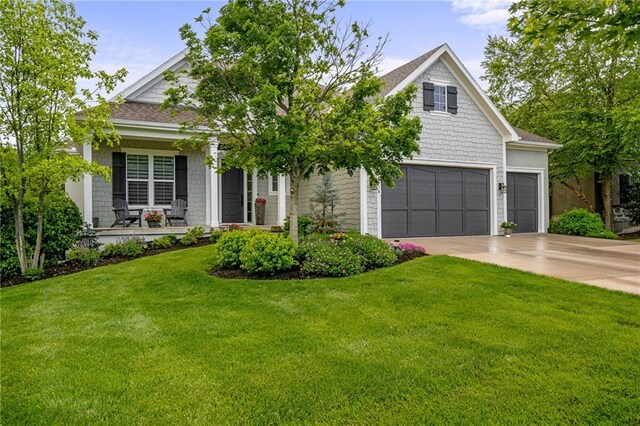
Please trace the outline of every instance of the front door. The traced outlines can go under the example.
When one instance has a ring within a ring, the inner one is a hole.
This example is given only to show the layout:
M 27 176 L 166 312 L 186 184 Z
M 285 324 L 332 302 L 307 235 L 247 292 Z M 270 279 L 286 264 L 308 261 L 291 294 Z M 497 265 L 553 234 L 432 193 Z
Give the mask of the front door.
M 240 223 L 244 222 L 243 195 L 243 170 L 236 168 L 232 168 L 222 174 L 222 189 L 221 193 L 222 201 L 222 223 Z
M 527 173 L 513 173 L 509 172 L 507 175 L 507 205 L 508 220 L 517 224 L 514 232 L 538 232 L 538 175 Z

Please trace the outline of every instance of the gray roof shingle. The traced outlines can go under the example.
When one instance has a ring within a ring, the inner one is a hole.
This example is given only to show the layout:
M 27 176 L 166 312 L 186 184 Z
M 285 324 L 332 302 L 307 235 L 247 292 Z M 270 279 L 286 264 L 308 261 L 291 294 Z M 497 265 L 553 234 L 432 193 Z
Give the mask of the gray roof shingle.
M 556 144 L 556 142 L 538 135 L 532 133 L 516 127 L 513 127 L 516 132 L 521 139 L 523 141 Z
M 440 45 L 418 57 L 380 77 L 385 83 L 385 85 L 378 96 L 384 97 L 412 73 L 423 63 L 433 55 L 442 45 Z
M 111 114 L 111 119 L 119 119 L 149 122 L 179 124 L 186 121 L 191 123 L 197 119 L 197 113 L 192 108 L 182 108 L 172 107 L 165 109 L 160 109 L 161 104 L 151 103 L 147 103 L 131 101 L 125 101 L 122 105 L 112 107 Z M 177 115 L 170 114 L 173 111 L 178 111 Z

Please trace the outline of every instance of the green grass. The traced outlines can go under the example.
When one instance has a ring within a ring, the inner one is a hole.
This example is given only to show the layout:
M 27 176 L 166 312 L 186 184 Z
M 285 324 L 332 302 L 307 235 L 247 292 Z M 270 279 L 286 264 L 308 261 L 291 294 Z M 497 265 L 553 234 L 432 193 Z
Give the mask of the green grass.
M 213 261 L 211 246 L 170 253 L 2 290 L 2 424 L 204 424 L 331 423 L 335 424 L 496 423 L 585 423 L 638 424 L 640 420 L 640 297 L 448 257 L 434 256 L 351 278 L 298 281 L 264 281 L 220 280 L 205 273 Z

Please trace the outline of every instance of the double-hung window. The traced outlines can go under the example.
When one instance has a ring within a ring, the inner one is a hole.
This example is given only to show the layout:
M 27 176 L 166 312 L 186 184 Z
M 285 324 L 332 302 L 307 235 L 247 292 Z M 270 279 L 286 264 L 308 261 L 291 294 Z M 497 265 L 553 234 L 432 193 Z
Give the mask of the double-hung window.
M 269 190 L 269 194 L 273 195 L 278 194 L 279 188 L 279 184 L 278 175 L 268 175 Z
M 151 204 L 155 206 L 170 205 L 174 198 L 175 168 L 175 161 L 174 157 L 170 156 L 135 154 L 127 154 L 127 197 L 129 205 L 138 205 L 145 206 Z
M 436 111 L 447 112 L 447 103 L 446 105 L 447 97 L 447 93 L 446 86 L 438 85 L 434 85 L 434 110 Z

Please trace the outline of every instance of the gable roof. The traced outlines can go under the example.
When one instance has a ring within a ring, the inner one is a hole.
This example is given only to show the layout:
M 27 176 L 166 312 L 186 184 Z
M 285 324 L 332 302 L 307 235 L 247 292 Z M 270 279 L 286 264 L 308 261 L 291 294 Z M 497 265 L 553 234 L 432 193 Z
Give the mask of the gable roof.
M 380 77 L 385 83 L 385 85 L 380 93 L 381 96 L 386 96 L 391 90 L 397 86 L 410 75 L 422 64 L 428 59 L 439 49 L 443 46 L 442 44 L 405 64 L 389 72 Z
M 114 101 L 119 96 L 125 99 L 132 98 L 138 95 L 152 85 L 164 78 L 164 72 L 170 70 L 175 70 L 186 64 L 186 56 L 187 50 L 186 48 L 175 55 L 154 69 L 146 75 L 132 84 L 110 99 L 110 101 Z
M 190 108 L 186 108 L 170 107 L 162 110 L 160 104 L 131 101 L 127 101 L 116 107 L 111 107 L 110 119 L 163 123 L 180 124 L 185 121 L 192 122 L 197 119 L 196 111 Z M 172 114 L 177 111 L 177 115 Z

